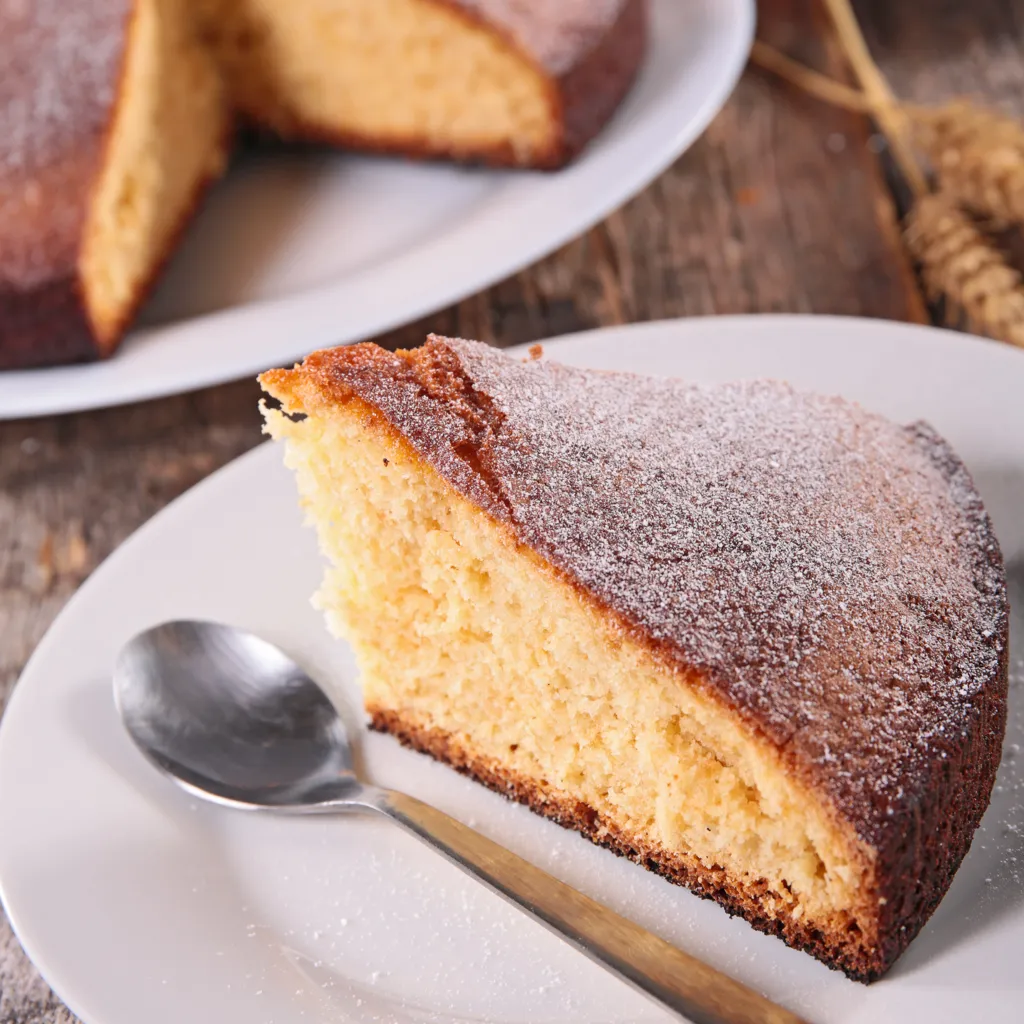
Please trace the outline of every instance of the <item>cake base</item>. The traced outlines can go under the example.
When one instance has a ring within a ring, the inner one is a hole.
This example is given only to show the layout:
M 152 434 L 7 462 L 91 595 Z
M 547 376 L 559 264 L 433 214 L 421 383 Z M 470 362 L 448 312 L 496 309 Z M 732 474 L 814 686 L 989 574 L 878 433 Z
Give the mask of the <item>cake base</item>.
M 474 754 L 445 731 L 421 726 L 396 711 L 375 708 L 369 709 L 371 729 L 392 735 L 405 746 L 428 755 L 506 797 L 609 850 L 692 891 L 697 896 L 719 903 L 731 916 L 739 916 L 758 931 L 784 939 L 787 944 L 809 954 L 853 980 L 866 983 L 877 980 L 884 972 L 875 960 L 852 955 L 846 930 L 860 931 L 853 919 L 838 922 L 832 931 L 808 926 L 777 909 L 775 917 L 765 916 L 765 902 L 772 894 L 766 884 L 756 891 L 748 886 L 744 891 L 731 884 L 725 871 L 719 867 L 707 867 L 695 858 L 685 858 L 620 829 L 583 802 L 548 788 L 486 756 Z

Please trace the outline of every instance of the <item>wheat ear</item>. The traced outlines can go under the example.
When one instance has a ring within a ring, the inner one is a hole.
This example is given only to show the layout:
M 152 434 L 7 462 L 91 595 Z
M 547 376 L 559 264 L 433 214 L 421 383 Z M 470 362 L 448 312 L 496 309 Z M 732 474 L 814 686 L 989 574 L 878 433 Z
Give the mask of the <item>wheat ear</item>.
M 1024 223 L 1024 128 L 1010 118 L 961 100 L 927 112 L 919 111 L 915 118 L 915 136 L 933 164 L 942 188 L 973 212 L 1000 224 Z
M 1006 261 L 1001 253 L 958 206 L 955 197 L 940 192 L 919 198 L 907 219 L 905 237 L 909 249 L 920 264 L 925 287 L 933 299 L 944 297 L 951 308 L 949 312 L 962 313 L 972 330 L 1024 347 L 1024 291 L 1019 274 Z
M 1024 153 L 1024 128 L 1014 119 L 999 112 L 978 105 L 968 100 L 961 99 L 949 102 L 937 107 L 914 108 L 914 122 L 915 138 L 931 155 L 954 149 L 975 146 L 982 142 L 1013 147 Z

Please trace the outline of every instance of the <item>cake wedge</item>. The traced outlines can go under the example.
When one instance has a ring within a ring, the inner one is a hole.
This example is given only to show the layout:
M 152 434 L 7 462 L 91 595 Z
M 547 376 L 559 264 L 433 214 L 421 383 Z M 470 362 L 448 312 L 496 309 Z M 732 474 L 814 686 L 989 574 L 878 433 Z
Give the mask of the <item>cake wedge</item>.
M 294 369 L 269 371 L 260 381 L 281 408 L 266 408 L 267 430 L 282 441 L 329 567 L 316 601 L 357 653 L 371 723 L 539 812 L 699 893 L 860 981 L 877 979 L 896 959 L 942 900 L 991 795 L 1005 727 L 1008 622 L 1003 566 L 991 525 L 968 473 L 945 441 L 926 425 L 899 426 L 841 399 L 805 394 L 772 380 L 711 386 L 566 367 L 544 359 L 516 360 L 478 343 L 431 337 L 421 349 L 392 353 L 367 344 L 316 353 Z

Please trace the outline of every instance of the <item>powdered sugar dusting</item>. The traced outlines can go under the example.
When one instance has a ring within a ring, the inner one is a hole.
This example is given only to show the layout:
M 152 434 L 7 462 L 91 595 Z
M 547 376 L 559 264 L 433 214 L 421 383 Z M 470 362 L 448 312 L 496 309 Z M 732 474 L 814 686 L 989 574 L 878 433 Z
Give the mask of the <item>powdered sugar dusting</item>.
M 5 226 L 0 251 L 3 276 L 24 287 L 45 272 L 77 233 L 83 191 L 96 169 L 100 143 L 114 106 L 131 3 L 125 0 L 0 0 L 0 166 L 0 222 Z
M 129 0 L 0 0 L 0 23 L 4 30 L 2 67 L 0 71 L 0 168 L 27 172 L 58 157 L 63 151 L 72 148 L 83 132 L 89 135 L 103 128 L 114 100 L 126 27 L 131 7 Z
M 560 75 L 568 71 L 601 40 L 626 7 L 627 0 L 561 0 L 557 3 L 538 3 L 533 0 L 457 0 L 458 5 L 488 22 L 505 29 L 527 53 L 551 74 Z
M 1006 599 L 1001 557 L 972 481 L 946 444 L 927 426 L 900 427 L 841 399 L 798 393 L 782 382 L 758 381 L 707 387 L 676 381 L 579 370 L 543 361 L 520 363 L 475 342 L 435 340 L 408 361 L 384 352 L 372 363 L 354 354 L 323 362 L 324 374 L 374 404 L 453 485 L 515 529 L 519 537 L 669 655 L 699 669 L 718 693 L 823 783 L 869 842 L 938 783 L 946 756 L 959 756 L 997 690 L 1006 653 Z

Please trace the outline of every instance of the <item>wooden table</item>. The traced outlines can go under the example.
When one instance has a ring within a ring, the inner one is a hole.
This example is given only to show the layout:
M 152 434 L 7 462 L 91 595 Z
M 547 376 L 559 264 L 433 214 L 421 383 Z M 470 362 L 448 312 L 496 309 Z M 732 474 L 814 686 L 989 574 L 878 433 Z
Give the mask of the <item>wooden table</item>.
M 699 142 L 642 194 L 589 233 L 538 265 L 452 308 L 377 340 L 390 346 L 418 344 L 428 329 L 507 345 L 602 325 L 678 316 L 786 311 L 862 315 L 900 320 L 930 319 L 899 237 L 898 208 L 877 136 L 864 118 L 825 106 L 756 71 L 748 71 L 727 106 Z M 261 440 L 256 385 L 250 379 L 192 394 L 112 410 L 0 424 L 0 711 L 26 659 L 55 615 L 91 570 L 144 521 L 184 490 Z M 864 0 L 856 5 L 873 51 L 900 96 L 926 103 L 969 92 L 1014 113 L 1024 114 L 1024 4 L 1008 0 Z M 35 972 L 0 914 L 0 1024 L 74 1020 Z M 815 0 L 761 0 L 761 36 L 825 70 L 843 72 Z

